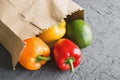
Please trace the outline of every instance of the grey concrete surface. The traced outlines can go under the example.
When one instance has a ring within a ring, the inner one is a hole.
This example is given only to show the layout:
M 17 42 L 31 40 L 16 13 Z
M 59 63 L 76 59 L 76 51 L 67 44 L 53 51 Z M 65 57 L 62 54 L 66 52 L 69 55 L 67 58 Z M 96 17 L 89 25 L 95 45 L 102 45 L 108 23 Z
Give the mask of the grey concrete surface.
M 83 57 L 82 62 L 80 66 L 76 68 L 74 73 L 70 73 L 69 71 L 63 72 L 58 69 L 55 63 L 54 59 L 53 59 L 50 61 L 43 67 L 40 70 L 36 71 L 30 71 L 26 70 L 23 68 L 18 64 L 15 71 L 14 72 L 11 68 L 11 59 L 9 54 L 5 48 L 1 45 L 0 46 L 0 80 L 120 80 L 120 0 L 75 0 L 77 3 L 85 9 L 85 21 L 89 24 L 90 24 L 92 29 L 93 35 L 93 41 L 91 45 L 85 49 L 82 49 L 83 55 Z

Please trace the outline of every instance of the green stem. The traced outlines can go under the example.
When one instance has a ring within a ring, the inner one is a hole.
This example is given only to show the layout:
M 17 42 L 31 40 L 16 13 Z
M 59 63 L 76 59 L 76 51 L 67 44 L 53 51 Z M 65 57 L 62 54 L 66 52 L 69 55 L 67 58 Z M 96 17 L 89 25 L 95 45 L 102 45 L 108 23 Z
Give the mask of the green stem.
M 70 65 L 70 71 L 73 72 L 74 72 L 74 67 L 73 63 L 75 60 L 73 57 L 72 58 L 68 58 L 65 63 Z
M 38 63 L 43 60 L 47 60 L 46 61 L 50 60 L 50 57 L 45 57 L 40 55 L 36 57 L 36 62 Z

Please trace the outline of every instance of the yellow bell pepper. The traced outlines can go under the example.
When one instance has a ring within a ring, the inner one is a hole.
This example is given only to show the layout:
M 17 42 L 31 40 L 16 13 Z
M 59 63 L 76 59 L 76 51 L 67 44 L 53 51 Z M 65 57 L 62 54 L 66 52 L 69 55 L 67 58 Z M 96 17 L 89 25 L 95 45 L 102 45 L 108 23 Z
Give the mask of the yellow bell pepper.
M 47 30 L 46 31 L 42 31 L 44 32 L 39 35 L 39 36 L 43 41 L 49 43 L 47 42 L 51 42 L 57 40 L 61 38 L 65 35 L 66 31 L 66 24 L 65 20 L 62 20 L 62 21 L 58 23 L 58 24 L 53 26 Z

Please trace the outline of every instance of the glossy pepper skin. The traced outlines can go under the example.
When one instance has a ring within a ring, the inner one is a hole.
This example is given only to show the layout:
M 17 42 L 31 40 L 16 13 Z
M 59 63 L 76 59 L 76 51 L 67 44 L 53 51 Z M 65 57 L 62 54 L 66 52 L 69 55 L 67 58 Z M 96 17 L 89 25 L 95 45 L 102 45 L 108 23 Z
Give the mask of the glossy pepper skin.
M 92 32 L 89 25 L 84 21 L 80 19 L 76 19 L 78 20 L 73 20 L 72 22 L 68 23 L 66 29 L 67 29 L 66 33 L 66 37 L 68 38 L 77 44 L 80 48 L 84 48 L 88 46 L 92 43 Z
M 51 42 L 57 40 L 61 38 L 65 35 L 66 31 L 66 24 L 65 20 L 62 20 L 61 22 L 56 25 L 53 26 L 39 35 L 39 36 L 43 41 L 49 43 L 47 42 Z
M 63 38 L 63 39 L 58 40 L 55 45 L 53 49 L 54 56 L 57 64 L 60 69 L 64 71 L 69 70 L 70 68 L 71 72 L 73 72 L 75 67 L 76 67 L 80 64 L 82 56 L 82 54 L 80 48 L 74 43 L 70 40 L 68 39 Z
M 29 70 L 37 70 L 41 68 L 41 66 L 45 64 L 50 58 L 49 54 L 50 56 L 50 49 L 49 48 L 40 38 L 36 37 L 33 37 L 31 38 L 24 40 L 25 44 L 26 42 L 26 46 L 23 50 L 19 58 L 19 61 L 21 65 L 25 68 Z

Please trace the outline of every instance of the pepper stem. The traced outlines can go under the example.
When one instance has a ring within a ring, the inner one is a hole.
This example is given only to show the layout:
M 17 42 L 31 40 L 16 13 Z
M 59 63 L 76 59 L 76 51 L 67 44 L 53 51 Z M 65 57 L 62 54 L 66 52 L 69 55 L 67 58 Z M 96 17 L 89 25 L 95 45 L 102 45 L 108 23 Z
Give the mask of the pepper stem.
M 46 61 L 50 60 L 50 57 L 45 57 L 40 55 L 36 57 L 36 62 L 38 63 L 43 60 L 47 60 Z
M 75 60 L 73 57 L 72 58 L 68 58 L 65 63 L 70 65 L 70 71 L 73 72 L 74 72 L 74 67 L 73 63 Z

